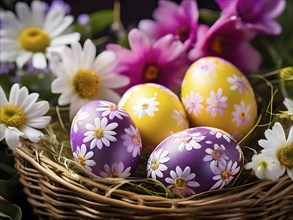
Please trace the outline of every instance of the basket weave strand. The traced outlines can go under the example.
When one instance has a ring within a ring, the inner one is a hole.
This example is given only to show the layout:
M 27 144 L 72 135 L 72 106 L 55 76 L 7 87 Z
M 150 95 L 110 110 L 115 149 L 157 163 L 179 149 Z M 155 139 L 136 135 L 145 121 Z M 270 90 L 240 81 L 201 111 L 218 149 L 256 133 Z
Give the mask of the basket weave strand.
M 157 219 L 285 219 L 293 219 L 293 187 L 292 180 L 286 175 L 274 182 L 270 181 L 261 181 L 256 184 L 247 185 L 234 190 L 223 191 L 222 193 L 201 198 L 195 197 L 191 198 L 173 199 L 156 196 L 139 194 L 135 192 L 119 189 L 113 190 L 112 186 L 113 180 L 102 179 L 98 181 L 91 178 L 74 174 L 64 167 L 46 157 L 42 152 L 38 153 L 32 145 L 24 143 L 21 147 L 14 149 L 15 161 L 15 166 L 20 175 L 20 181 L 24 187 L 24 191 L 27 195 L 28 201 L 32 206 L 35 214 L 42 219 Z

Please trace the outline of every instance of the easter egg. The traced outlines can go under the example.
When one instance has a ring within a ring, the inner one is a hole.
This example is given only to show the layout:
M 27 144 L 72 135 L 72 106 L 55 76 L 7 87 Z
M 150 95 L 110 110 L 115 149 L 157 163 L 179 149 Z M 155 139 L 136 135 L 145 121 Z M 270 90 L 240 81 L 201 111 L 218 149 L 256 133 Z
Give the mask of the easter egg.
M 169 89 L 161 85 L 152 83 L 146 83 L 134 86 L 127 90 L 122 97 L 118 105 L 122 107 L 131 116 L 141 135 L 143 146 L 151 150 L 159 144 L 163 140 L 170 135 L 174 133 L 185 129 L 189 127 L 187 118 L 182 104 L 177 96 Z
M 230 183 L 238 176 L 243 165 L 243 154 L 239 146 L 234 138 L 223 130 L 211 127 L 195 127 L 173 134 L 160 143 L 153 151 L 148 159 L 147 168 L 147 174 L 149 178 L 155 179 L 161 182 L 175 194 L 182 197 L 225 187 Z
M 204 57 L 194 62 L 188 69 L 183 80 L 181 90 L 181 100 L 187 113 L 187 115 L 189 122 L 192 127 L 199 126 L 209 126 L 218 128 L 224 130 L 239 140 L 254 126 L 257 115 L 257 106 L 253 89 L 245 76 L 233 65 L 229 62 L 217 57 Z
M 84 105 L 76 114 L 71 124 L 70 135 L 71 146 L 74 158 L 80 165 L 96 176 L 101 177 L 117 177 L 124 178 L 130 176 L 134 173 L 139 161 L 141 153 L 141 140 L 139 132 L 133 121 L 127 112 L 115 104 L 111 102 L 100 100 L 96 100 Z

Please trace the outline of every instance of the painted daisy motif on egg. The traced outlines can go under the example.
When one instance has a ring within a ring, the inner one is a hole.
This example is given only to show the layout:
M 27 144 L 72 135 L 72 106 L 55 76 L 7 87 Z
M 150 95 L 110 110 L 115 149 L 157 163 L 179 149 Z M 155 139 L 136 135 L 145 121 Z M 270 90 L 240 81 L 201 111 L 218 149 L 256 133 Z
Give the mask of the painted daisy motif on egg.
M 230 135 L 222 130 L 218 130 L 217 128 L 213 128 L 210 132 L 210 134 L 215 136 L 217 139 L 221 139 L 221 138 L 225 139 L 229 144 L 231 142 L 231 138 L 229 137 Z
M 180 108 L 180 110 L 174 109 L 172 116 L 172 118 L 174 118 L 177 122 L 179 127 L 181 127 L 183 129 L 187 127 L 188 127 L 186 115 L 184 113 Z
M 212 148 L 208 148 L 204 151 L 207 153 L 205 157 L 202 159 L 205 161 L 209 161 L 215 165 L 219 165 L 217 164 L 221 163 L 224 165 L 225 165 L 227 160 L 229 160 L 229 157 L 227 155 L 226 149 L 224 145 L 220 144 L 214 144 L 213 146 L 213 150 Z
M 228 82 L 232 84 L 230 88 L 232 90 L 236 90 L 241 94 L 243 94 L 246 90 L 248 86 L 246 78 L 243 75 L 242 77 L 238 76 L 235 74 L 234 73 L 232 77 L 228 77 L 227 80 Z
M 108 119 L 105 117 L 100 120 L 99 118 L 95 118 L 94 123 L 94 125 L 89 123 L 84 127 L 89 130 L 84 133 L 85 138 L 83 140 L 84 143 L 91 141 L 90 148 L 91 149 L 93 149 L 97 145 L 98 149 L 102 149 L 104 145 L 108 147 L 110 146 L 110 142 L 117 141 L 116 137 L 115 139 L 116 132 L 112 130 L 119 126 L 116 122 L 108 124 Z
M 163 177 L 163 175 L 162 171 L 166 171 L 168 168 L 164 163 L 168 162 L 170 160 L 169 153 L 168 151 L 163 151 L 163 149 L 160 149 L 152 154 L 148 160 L 147 169 L 147 176 L 153 178 L 151 179 L 156 179 L 156 175 L 157 176 L 161 178 Z
M 79 109 L 81 110 L 74 116 L 72 123 L 73 132 L 76 133 L 78 132 L 78 124 L 82 123 L 80 122 L 82 121 L 87 118 L 88 118 L 89 115 L 88 112 L 84 112 L 83 109 Z
M 191 168 L 188 166 L 184 168 L 184 171 L 180 166 L 176 166 L 176 169 L 170 171 L 170 177 L 168 177 L 164 180 L 169 184 L 171 184 L 168 187 L 172 192 L 180 196 L 186 196 L 195 194 L 195 192 L 191 189 L 188 187 L 197 187 L 201 185 L 196 181 L 195 180 L 196 175 L 195 173 L 191 173 Z
M 130 176 L 130 173 L 131 167 L 129 167 L 125 168 L 124 164 L 121 162 L 115 162 L 117 163 L 113 163 L 111 166 L 107 164 L 104 165 L 104 171 L 102 171 L 100 172 L 100 176 L 106 178 L 108 177 L 113 178 L 125 178 Z
M 237 175 L 240 170 L 240 167 L 239 167 L 237 162 L 234 162 L 234 164 L 231 160 L 226 164 L 219 163 L 217 167 L 215 164 L 211 164 L 211 168 L 212 172 L 216 175 L 212 179 L 217 181 L 211 188 L 211 190 L 216 189 L 220 189 L 229 184 L 232 179 L 233 179 L 235 175 Z
M 123 143 L 124 146 L 127 147 L 127 152 L 131 153 L 133 157 L 135 157 L 140 154 L 142 146 L 141 140 L 138 129 L 136 128 L 132 125 L 130 125 L 130 127 L 124 129 L 125 133 L 121 135 L 121 138 L 124 140 Z
M 215 72 L 216 68 L 217 68 L 217 66 L 214 60 L 208 59 L 206 60 L 202 59 L 200 60 L 199 60 L 197 64 L 193 66 L 191 70 L 193 73 L 193 71 L 195 72 L 199 71 L 200 72 L 204 71 L 209 72 Z
M 235 111 L 233 112 L 232 113 L 233 118 L 232 121 L 237 123 L 237 127 L 244 125 L 246 126 L 250 120 L 251 116 L 250 113 L 251 105 L 245 105 L 244 101 L 242 101 L 241 100 L 240 105 L 235 104 L 234 107 Z
M 227 108 L 227 103 L 226 103 L 228 98 L 226 96 L 222 96 L 223 90 L 222 88 L 219 88 L 216 93 L 214 90 L 210 91 L 210 96 L 207 100 L 208 108 L 207 106 L 206 110 L 209 114 L 210 112 L 212 117 L 215 117 L 218 113 L 222 115 L 224 114 L 224 108 Z
M 177 133 L 179 134 L 174 134 L 174 137 L 177 142 L 179 142 L 178 151 L 182 151 L 185 150 L 190 151 L 193 149 L 199 149 L 203 146 L 198 142 L 200 142 L 205 139 L 205 136 L 204 136 L 199 132 L 192 133 L 188 130 L 184 130 L 184 131 Z
M 202 104 L 201 104 L 204 100 L 204 99 L 198 92 L 194 94 L 194 92 L 192 89 L 191 92 L 184 97 L 183 96 L 182 101 L 188 112 L 190 114 L 198 115 L 203 108 L 204 108 Z
M 91 167 L 96 165 L 95 161 L 91 159 L 93 158 L 94 152 L 92 151 L 88 151 L 87 153 L 87 149 L 84 143 L 80 146 L 81 147 L 77 146 L 77 150 L 74 152 L 73 153 L 74 160 L 78 162 L 81 166 L 85 167 L 88 171 L 92 171 L 92 169 Z
M 151 117 L 154 117 L 156 111 L 160 110 L 159 109 L 157 106 L 160 104 L 157 100 L 156 96 L 149 98 L 143 97 L 138 105 L 136 105 L 133 107 L 134 113 L 134 115 L 137 115 L 139 119 L 140 119 L 146 115 L 146 114 Z
M 120 119 L 123 119 L 123 117 L 128 117 L 128 115 L 124 110 L 120 108 L 115 104 L 111 102 L 105 101 L 101 101 L 100 107 L 99 107 L 95 110 L 100 111 L 102 111 L 102 115 L 103 117 L 108 116 L 111 120 L 115 118 L 116 117 Z

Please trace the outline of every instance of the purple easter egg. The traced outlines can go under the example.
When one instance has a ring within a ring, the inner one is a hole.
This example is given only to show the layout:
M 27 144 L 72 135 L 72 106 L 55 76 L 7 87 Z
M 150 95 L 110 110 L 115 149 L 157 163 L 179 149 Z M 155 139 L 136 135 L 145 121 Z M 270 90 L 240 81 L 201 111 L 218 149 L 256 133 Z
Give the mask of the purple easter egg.
M 243 154 L 236 140 L 230 135 L 222 130 L 211 127 L 195 127 L 173 134 L 160 143 L 153 151 L 148 159 L 147 170 L 148 177 L 159 180 L 174 193 L 182 197 L 200 193 L 216 189 L 221 189 L 230 183 L 238 176 L 243 165 Z
M 72 122 L 70 133 L 71 146 L 73 154 L 75 160 L 86 169 L 98 177 L 115 177 L 124 178 L 130 176 L 134 173 L 139 161 L 141 153 L 141 140 L 139 132 L 134 123 L 127 112 L 125 112 L 122 108 L 111 102 L 99 100 L 95 100 L 87 104 L 80 109 L 75 116 Z

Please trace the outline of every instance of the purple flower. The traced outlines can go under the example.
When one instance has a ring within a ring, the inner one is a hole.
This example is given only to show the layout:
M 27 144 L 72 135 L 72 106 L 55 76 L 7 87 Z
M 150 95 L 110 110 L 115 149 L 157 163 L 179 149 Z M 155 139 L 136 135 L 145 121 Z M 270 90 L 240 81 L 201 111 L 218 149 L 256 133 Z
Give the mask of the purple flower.
M 2 63 L 1 61 L 0 66 L 0 75 L 2 74 L 6 74 L 8 73 L 15 68 L 15 66 L 13 62 L 6 62 Z
M 77 21 L 80 25 L 84 25 L 88 23 L 90 19 L 88 14 L 81 14 L 77 17 Z
M 280 25 L 274 20 L 277 17 L 282 13 L 284 9 L 286 4 L 285 0 L 232 0 L 234 1 L 228 0 L 216 0 L 216 1 L 222 10 L 222 15 L 225 16 L 234 16 L 234 15 L 238 17 L 238 27 L 244 27 L 249 29 L 254 30 L 263 34 L 272 35 L 276 35 L 281 33 L 282 29 Z
M 237 29 L 237 20 L 236 16 L 226 18 L 228 17 L 222 17 L 219 19 L 209 28 L 205 25 L 200 25 L 198 29 L 197 36 L 197 41 L 193 48 L 189 51 L 189 58 L 194 61 L 202 57 L 209 56 L 215 56 L 220 57 L 230 62 L 236 66 L 242 71 L 247 74 L 252 72 L 256 72 L 258 68 L 261 61 L 261 57 L 259 53 L 248 43 L 254 36 L 253 32 L 242 29 Z
M 159 7 L 154 11 L 153 16 L 155 21 L 147 19 L 140 21 L 139 26 L 138 24 L 139 29 L 146 33 L 152 40 L 157 40 L 167 34 L 172 34 L 174 35 L 183 42 L 184 42 L 187 47 L 195 41 L 196 32 L 198 24 L 197 25 L 198 17 L 198 12 L 197 5 L 195 1 L 187 0 L 183 0 L 180 5 L 170 1 L 162 0 L 159 3 Z
M 132 29 L 128 35 L 131 51 L 118 45 L 112 44 L 108 45 L 107 49 L 114 51 L 116 53 L 118 62 L 116 71 L 124 75 L 128 76 L 131 80 L 129 87 L 137 84 L 151 82 L 163 85 L 173 90 L 178 89 L 181 83 L 183 77 L 190 63 L 190 62 L 185 54 L 185 49 L 181 41 L 177 40 L 171 35 L 167 35 L 161 38 L 157 41 L 153 43 L 151 41 L 143 32 L 137 29 Z
M 51 6 L 51 11 L 52 9 L 53 8 L 58 7 L 62 7 L 65 13 L 65 14 L 69 14 L 71 12 L 71 8 L 69 4 L 68 4 L 62 0 L 53 0 Z

